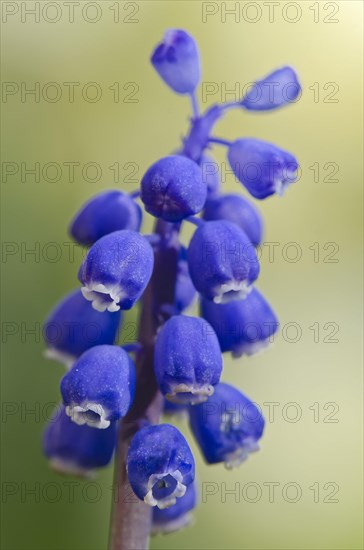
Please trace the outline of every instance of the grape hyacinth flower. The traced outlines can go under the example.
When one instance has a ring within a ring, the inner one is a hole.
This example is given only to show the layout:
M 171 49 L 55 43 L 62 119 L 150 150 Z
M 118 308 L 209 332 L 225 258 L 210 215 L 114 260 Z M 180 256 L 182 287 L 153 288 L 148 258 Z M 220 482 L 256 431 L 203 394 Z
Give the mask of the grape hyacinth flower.
M 197 290 L 206 298 L 219 303 L 243 298 L 252 290 L 252 285 L 259 275 L 259 263 L 255 249 L 248 237 L 236 224 L 223 220 L 204 222 L 197 228 L 190 242 L 187 254 L 191 278 Z
M 98 311 L 103 312 L 107 310 L 113 312 L 123 309 L 130 309 L 140 297 L 148 284 L 153 268 L 153 250 L 147 239 L 135 231 L 124 230 L 114 232 L 99 239 L 90 249 L 79 271 L 79 279 L 83 285 L 82 292 L 86 300 L 92 301 L 92 306 Z
M 275 109 L 284 106 L 297 100 L 301 93 L 301 87 L 299 83 L 298 78 L 293 68 L 285 66 L 269 74 L 262 79 L 255 82 L 241 101 L 241 106 L 248 110 L 259 111 L 263 111 Z
M 185 30 L 176 29 L 166 31 L 163 40 L 156 48 L 151 58 L 152 64 L 166 84 L 172 88 L 176 93 L 183 94 L 190 94 L 194 92 L 200 80 L 200 64 L 198 48 L 196 42 Z
M 157 426 L 148 426 L 140 429 L 131 441 L 127 459 L 127 471 L 129 481 L 136 496 L 150 506 L 157 506 L 161 509 L 168 508 L 176 503 L 176 499 L 184 496 L 187 488 L 194 480 L 195 470 L 194 458 L 186 440 L 176 428 L 168 424 L 161 424 Z
M 278 320 L 273 310 L 260 292 L 255 287 L 250 294 L 243 300 L 234 301 L 224 304 L 215 304 L 214 302 L 204 299 L 201 300 L 201 314 L 208 321 L 215 331 L 219 341 L 222 352 L 230 351 L 234 357 L 239 357 L 244 354 L 248 355 L 252 355 L 268 347 L 279 326 Z
M 80 426 L 73 422 L 67 414 L 64 406 L 60 405 L 55 410 L 46 428 L 43 438 L 43 447 L 44 453 L 48 459 L 51 467 L 58 472 L 66 474 L 70 474 L 85 477 L 91 477 L 95 469 L 107 466 L 111 460 L 116 444 L 116 433 L 117 423 L 112 423 L 106 430 L 96 430 L 86 425 Z
M 286 65 L 260 80 L 239 100 L 211 105 L 202 113 L 197 98 L 197 87 L 201 79 L 200 56 L 196 41 L 183 29 L 169 29 L 154 51 L 150 62 L 163 80 L 175 93 L 189 96 L 191 111 L 188 129 L 180 144 L 171 147 L 175 154 L 159 153 L 154 162 L 145 172 L 139 188 L 130 195 L 121 189 L 100 192 L 81 208 L 71 223 L 70 234 L 80 244 L 90 247 L 78 273 L 82 288 L 66 297 L 51 314 L 45 325 L 77 323 L 74 339 L 62 333 L 54 339 L 46 331 L 46 340 L 52 354 L 64 354 L 76 361 L 61 381 L 62 415 L 48 426 L 44 439 L 44 453 L 62 471 L 84 473 L 107 464 L 113 453 L 117 431 L 115 474 L 116 494 L 134 492 L 138 500 L 119 498 L 113 500 L 111 527 L 110 550 L 138 549 L 146 550 L 151 529 L 156 532 L 169 532 L 186 524 L 187 515 L 195 504 L 194 459 L 186 439 L 173 425 L 160 423 L 163 412 L 182 411 L 189 415 L 191 430 L 208 464 L 224 462 L 230 467 L 237 465 L 256 449 L 264 428 L 264 420 L 258 406 L 237 389 L 221 381 L 222 352 L 231 352 L 232 356 L 250 355 L 265 347 L 277 330 L 278 321 L 267 301 L 253 286 L 260 272 L 256 248 L 262 240 L 263 226 L 260 214 L 246 198 L 232 193 L 226 194 L 213 149 L 223 145 L 234 174 L 251 196 L 259 199 L 282 193 L 298 176 L 298 162 L 292 154 L 277 146 L 258 139 L 238 136 L 228 139 L 214 135 L 215 124 L 234 110 L 254 112 L 278 109 L 299 99 L 301 91 L 295 71 Z M 122 347 L 114 345 L 122 311 L 136 306 L 139 311 L 138 329 L 134 341 Z M 139 195 L 145 211 L 154 217 L 153 234 L 143 235 L 141 210 L 135 201 Z M 83 329 L 88 323 L 99 325 L 100 333 L 94 342 L 84 341 Z M 201 308 L 200 317 L 182 315 L 199 294 Z M 185 230 L 187 222 L 197 226 L 188 245 Z M 167 404 L 164 396 L 177 402 Z
M 192 524 L 192 516 L 191 512 L 196 506 L 197 499 L 196 488 L 196 482 L 190 484 L 187 488 L 185 495 L 177 500 L 174 506 L 164 509 L 160 509 L 157 507 L 153 508 L 152 533 L 154 535 L 162 533 L 165 534 L 177 531 Z
M 252 243 L 257 246 L 261 243 L 263 236 L 263 221 L 259 212 L 252 203 L 243 197 L 235 194 L 224 194 L 224 195 L 211 198 L 206 202 L 203 214 L 203 218 L 207 221 L 222 220 L 226 220 L 237 224 L 246 234 Z
M 176 403 L 189 403 L 193 404 L 203 402 L 213 393 L 215 385 L 219 382 L 222 370 L 222 358 L 218 340 L 212 327 L 203 319 L 181 315 L 170 317 L 161 329 L 157 336 L 155 345 L 154 366 L 156 378 L 162 393 L 169 400 Z
M 294 156 L 290 153 L 270 143 L 261 140 L 249 138 L 246 138 L 237 140 L 230 145 L 228 153 L 228 158 L 230 165 L 239 181 L 243 184 L 253 197 L 259 199 L 263 199 L 276 193 L 282 196 L 288 186 L 297 180 L 298 163 Z
M 144 204 L 146 211 L 156 217 L 171 222 L 177 222 L 201 211 L 205 203 L 207 194 L 207 187 L 202 178 L 202 171 L 196 163 L 181 155 L 173 155 L 161 159 L 151 166 L 144 175 L 141 182 L 141 198 Z
M 258 440 L 262 437 L 264 426 L 264 419 L 260 410 L 251 400 L 231 385 L 221 382 L 216 388 L 213 396 L 209 398 L 208 402 L 190 408 L 190 426 L 195 437 L 207 462 L 211 464 L 215 463 L 224 462 L 227 468 L 235 468 L 248 457 L 250 453 L 259 450 Z
M 47 346 L 45 353 L 46 357 L 57 360 L 70 367 L 83 352 L 95 345 L 114 344 L 116 339 L 122 318 L 121 310 L 115 313 L 106 312 L 101 313 L 92 308 L 91 304 L 85 300 L 79 288 L 66 295 L 52 311 L 44 325 L 43 333 Z
M 132 196 L 117 190 L 113 190 L 100 193 L 87 202 L 79 211 L 74 218 L 70 227 L 70 234 L 75 241 L 82 245 L 89 246 L 93 244 L 99 239 L 104 236 L 115 231 L 126 229 L 139 232 L 142 220 L 142 214 L 141 209 L 138 204 L 134 201 Z
M 104 345 L 91 348 L 83 354 L 61 381 L 61 392 L 67 415 L 77 424 L 82 425 L 86 424 L 93 428 L 105 429 L 109 427 L 110 423 L 124 417 L 128 411 L 133 401 L 135 392 L 135 366 L 126 352 L 121 347 Z

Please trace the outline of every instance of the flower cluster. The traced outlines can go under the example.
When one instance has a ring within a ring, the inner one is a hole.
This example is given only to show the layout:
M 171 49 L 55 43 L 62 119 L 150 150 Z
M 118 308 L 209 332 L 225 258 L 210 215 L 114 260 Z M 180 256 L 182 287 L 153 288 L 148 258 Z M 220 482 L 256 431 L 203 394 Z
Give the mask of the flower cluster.
M 74 241 L 89 248 L 77 275 L 82 287 L 68 294 L 50 314 L 45 326 L 47 356 L 64 362 L 67 369 L 60 386 L 63 403 L 56 411 L 44 434 L 44 450 L 52 465 L 59 471 L 84 475 L 109 463 L 115 448 L 117 430 L 124 425 L 133 409 L 145 411 L 140 399 L 150 391 L 149 402 L 161 394 L 165 397 L 165 413 L 169 419 L 181 411 L 188 415 L 191 431 L 207 463 L 224 463 L 229 468 L 237 466 L 256 450 L 264 430 L 264 420 L 258 407 L 238 389 L 221 381 L 224 351 L 235 357 L 254 354 L 268 345 L 278 326 L 276 315 L 264 296 L 254 287 L 261 271 L 256 249 L 262 240 L 264 227 L 259 211 L 249 199 L 238 194 L 223 194 L 216 163 L 209 152 L 213 145 L 227 146 L 227 158 L 237 178 L 255 199 L 263 199 L 276 193 L 280 195 L 297 177 L 298 163 L 292 154 L 274 145 L 255 138 L 240 138 L 232 142 L 213 136 L 213 127 L 231 109 L 262 111 L 279 108 L 296 100 L 301 90 L 293 68 L 284 67 L 256 82 L 254 89 L 260 90 L 259 97 L 250 91 L 240 101 L 214 105 L 201 115 L 196 97 L 196 90 L 200 80 L 200 62 L 198 48 L 193 38 L 183 30 L 169 30 L 152 55 L 152 64 L 166 84 L 177 93 L 191 97 L 193 113 L 189 130 L 177 152 L 161 158 L 146 170 L 138 191 L 130 195 L 119 190 L 103 191 L 81 208 L 71 223 L 70 233 Z M 153 532 L 168 532 L 187 524 L 197 499 L 194 458 L 188 443 L 180 431 L 169 423 L 155 424 L 142 414 L 132 434 L 125 465 L 130 485 L 138 498 L 153 508 Z M 122 310 L 129 310 L 140 300 L 142 310 L 138 346 L 119 346 L 116 339 L 123 320 Z M 156 219 L 155 235 L 142 235 L 142 211 L 137 201 L 143 202 L 144 210 Z M 186 250 L 182 245 L 180 235 L 186 222 L 197 226 Z M 157 391 L 146 386 L 143 370 L 147 368 L 147 356 Z M 198 296 L 201 317 L 185 314 Z

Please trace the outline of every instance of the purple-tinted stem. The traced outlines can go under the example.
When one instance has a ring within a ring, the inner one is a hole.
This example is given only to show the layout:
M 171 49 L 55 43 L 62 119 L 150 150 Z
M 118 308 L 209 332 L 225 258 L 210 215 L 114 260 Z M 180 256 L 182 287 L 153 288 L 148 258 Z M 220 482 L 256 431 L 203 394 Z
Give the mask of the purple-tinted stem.
M 159 327 L 167 318 L 163 313 L 163 306 L 167 304 L 174 305 L 175 286 L 179 246 L 178 239 L 179 225 L 169 223 L 159 220 L 156 224 L 155 233 L 160 236 L 160 241 L 155 253 L 155 263 L 152 278 L 144 294 L 139 327 L 139 341 L 143 347 L 136 356 L 137 378 L 136 394 L 134 404 L 120 426 L 118 437 L 118 443 L 115 461 L 114 493 L 109 546 L 111 550 L 145 550 L 148 546 L 151 524 L 151 508 L 135 496 L 128 482 L 126 470 L 126 457 L 131 438 L 142 425 L 146 423 L 158 424 L 161 415 L 163 400 L 156 383 L 153 364 L 155 335 Z
M 195 119 L 199 118 L 199 106 L 198 101 L 195 90 L 194 92 L 192 92 L 190 96 L 191 100 L 192 107 L 194 118 Z
M 210 143 L 212 143 L 228 147 L 230 147 L 230 146 L 232 142 L 221 138 L 215 137 L 210 137 L 208 141 Z
M 193 119 L 190 131 L 188 135 L 184 140 L 183 148 L 182 150 L 183 154 L 187 156 L 196 162 L 200 162 L 204 150 L 208 145 L 209 137 L 214 126 L 218 120 L 222 117 L 224 113 L 220 105 L 215 105 L 208 109 L 203 116 Z
M 228 111 L 228 110 L 237 108 L 241 109 L 242 108 L 241 101 L 230 101 L 232 102 L 227 102 L 221 105 L 221 107 L 224 111 Z

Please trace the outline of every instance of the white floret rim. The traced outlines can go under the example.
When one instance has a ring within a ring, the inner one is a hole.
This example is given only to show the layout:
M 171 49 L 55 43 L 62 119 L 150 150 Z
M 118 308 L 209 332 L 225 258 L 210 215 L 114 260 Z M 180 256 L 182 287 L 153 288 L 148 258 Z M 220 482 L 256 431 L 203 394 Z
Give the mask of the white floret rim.
M 277 178 L 274 182 L 274 188 L 276 193 L 281 197 L 283 197 L 288 187 L 294 183 L 296 181 L 297 177 L 297 172 L 296 170 L 294 171 L 287 171 L 286 173 L 286 177 L 283 181 L 281 178 Z
M 51 469 L 58 473 L 68 475 L 90 479 L 94 479 L 95 475 L 94 471 L 89 469 L 83 468 L 75 462 L 65 460 L 58 457 L 52 457 L 49 461 L 49 465 Z
M 245 343 L 240 346 L 236 346 L 231 353 L 234 358 L 238 358 L 244 355 L 250 356 L 255 355 L 264 351 L 271 347 L 272 343 L 269 338 L 255 342 L 249 343 Z
M 254 438 L 251 437 L 246 439 L 242 445 L 234 451 L 226 455 L 225 460 L 225 467 L 228 469 L 232 469 L 238 467 L 241 463 L 245 461 L 251 453 L 259 451 L 260 448 L 257 442 Z
M 70 417 L 72 421 L 81 426 L 83 425 L 87 425 L 90 427 L 100 429 L 107 429 L 110 425 L 110 421 L 106 419 L 108 413 L 101 404 L 93 403 L 86 403 L 88 404 L 81 405 L 75 404 L 66 406 L 66 414 Z M 94 415 L 86 414 L 90 411 L 98 415 L 98 419 L 95 419 Z
M 179 470 L 175 470 L 159 474 L 152 474 L 149 478 L 147 486 L 147 493 L 144 497 L 144 502 L 152 507 L 156 506 L 160 509 L 165 509 L 175 504 L 177 499 L 185 495 L 187 487 L 182 483 L 183 477 Z M 177 482 L 175 489 L 172 493 L 164 498 L 160 499 L 156 499 L 153 494 L 153 488 L 156 483 L 164 478 L 169 475 L 172 476 Z
M 199 404 L 205 402 L 209 397 L 213 395 L 214 391 L 214 387 L 210 384 L 200 385 L 190 385 L 181 383 L 171 388 L 171 392 L 165 395 L 166 399 L 173 403 L 180 404 L 184 404 L 187 402 L 192 405 Z M 190 394 L 189 400 L 186 395 L 182 400 L 177 394 L 184 393 Z
M 103 312 L 107 310 L 110 312 L 115 312 L 121 309 L 119 303 L 125 296 L 125 292 L 120 285 L 105 285 L 101 283 L 94 282 L 82 287 L 81 291 L 85 299 L 92 302 L 92 306 L 96 311 Z M 112 301 L 105 299 L 104 296 L 108 296 Z
M 245 299 L 252 290 L 253 286 L 246 281 L 231 280 L 230 282 L 226 283 L 220 285 L 214 289 L 216 294 L 213 299 L 214 303 L 219 304 L 227 303 L 236 300 L 241 300 Z

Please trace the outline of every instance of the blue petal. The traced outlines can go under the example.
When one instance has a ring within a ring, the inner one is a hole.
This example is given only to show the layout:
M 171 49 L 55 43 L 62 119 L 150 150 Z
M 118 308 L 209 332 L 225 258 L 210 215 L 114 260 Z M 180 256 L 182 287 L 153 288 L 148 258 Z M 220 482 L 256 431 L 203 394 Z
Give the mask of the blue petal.
M 255 246 L 259 245 L 263 236 L 263 220 L 259 212 L 253 204 L 242 196 L 230 194 L 220 196 L 209 199 L 206 203 L 203 214 L 203 218 L 208 221 L 219 220 L 226 220 L 237 224 L 246 234 Z
M 152 534 L 163 533 L 169 533 L 183 528 L 190 524 L 192 518 L 190 512 L 195 508 L 197 499 L 195 482 L 190 484 L 187 488 L 185 495 L 177 500 L 175 505 L 169 508 L 163 509 L 162 510 L 157 507 L 153 508 Z
M 286 66 L 271 73 L 262 79 L 254 83 L 240 103 L 245 109 L 259 111 L 272 110 L 296 101 L 299 97 L 301 93 L 301 87 L 299 83 L 298 78 L 293 68 Z
M 136 378 L 134 363 L 123 349 L 117 346 L 102 345 L 94 347 L 85 352 L 62 379 L 61 384 L 61 391 L 67 414 L 79 425 L 87 424 L 91 427 L 104 429 L 108 427 L 112 421 L 118 420 L 126 415 L 134 399 Z
M 204 205 L 207 194 L 207 189 L 206 182 L 203 182 L 201 168 L 193 161 L 186 157 L 179 155 L 173 155 L 159 160 L 150 167 L 142 178 L 141 187 L 141 198 L 144 204 L 146 211 L 154 216 L 170 222 L 178 222 L 189 216 L 197 213 L 201 211 Z
M 151 58 L 152 64 L 166 84 L 172 88 L 176 93 L 183 94 L 190 94 L 194 91 L 200 80 L 200 64 L 198 48 L 194 39 L 186 31 L 175 29 L 170 29 L 165 34 L 162 43 L 157 46 Z
M 222 369 L 222 359 L 218 340 L 211 326 L 204 319 L 179 315 L 171 318 L 164 324 L 157 336 L 155 348 L 154 367 L 156 376 L 161 392 L 169 399 L 177 403 L 198 403 L 206 400 L 214 391 L 213 387 L 219 382 Z
M 190 427 L 200 447 L 204 457 L 208 463 L 215 463 L 224 462 L 228 468 L 235 467 L 245 460 L 251 452 L 258 450 L 257 441 L 261 438 L 264 428 L 264 419 L 260 410 L 251 400 L 231 385 L 225 383 L 221 383 L 216 386 L 215 394 L 205 403 L 190 407 Z
M 217 302 L 228 301 L 242 298 L 248 294 L 252 287 L 253 282 L 257 279 L 259 272 L 259 264 L 255 249 L 248 237 L 236 224 L 223 220 L 205 222 L 195 231 L 188 248 L 188 261 L 191 278 L 197 290 L 206 298 Z
M 138 233 L 130 230 L 125 230 L 112 233 L 101 238 L 91 247 L 79 271 L 79 279 L 83 285 L 82 291 L 85 298 L 92 302 L 93 307 L 99 311 L 103 312 L 107 310 L 113 312 L 123 309 L 130 309 L 143 293 L 150 279 L 153 270 L 154 260 L 153 250 L 147 239 Z
M 136 496 L 151 506 L 157 506 L 161 508 L 166 508 L 176 503 L 176 499 L 181 497 L 185 494 L 186 488 L 194 481 L 195 467 L 194 458 L 186 440 L 176 428 L 168 424 L 162 424 L 154 426 L 147 426 L 138 431 L 132 440 L 129 448 L 127 460 L 127 470 L 129 482 Z
M 97 345 L 109 344 L 114 345 L 122 318 L 121 311 L 114 313 L 107 312 L 101 313 L 95 310 L 83 297 L 81 290 L 77 289 L 66 295 L 52 311 L 44 325 L 43 334 L 48 347 L 46 354 L 48 357 L 57 359 L 69 365 L 86 350 Z
M 245 138 L 237 140 L 230 145 L 228 153 L 228 158 L 230 165 L 236 176 L 239 180 L 254 197 L 258 199 L 263 199 L 275 193 L 283 195 L 287 187 L 297 180 L 298 174 L 298 162 L 292 154 L 270 143 L 260 140 L 252 138 Z
M 222 352 L 230 351 L 233 355 L 237 357 L 243 354 L 251 355 L 268 346 L 279 325 L 276 315 L 268 303 L 263 296 L 257 289 L 253 289 L 249 295 L 243 300 L 230 302 L 225 304 L 216 304 L 208 300 L 201 299 L 201 314 L 211 325 L 214 329 L 218 338 Z
M 80 426 L 71 421 L 65 410 L 64 406 L 60 405 L 55 410 L 48 424 L 43 437 L 43 449 L 45 454 L 49 460 L 51 467 L 62 473 L 85 476 L 89 476 L 95 468 L 99 468 L 107 466 L 111 459 L 116 445 L 116 433 L 117 423 L 110 424 L 110 427 L 104 430 L 95 430 L 86 425 Z
M 73 220 L 70 227 L 70 234 L 81 245 L 91 245 L 104 236 L 115 231 L 126 229 L 135 231 L 139 231 L 142 219 L 142 213 L 140 208 L 131 196 L 120 191 L 107 191 L 97 195 L 91 199 L 82 207 Z

